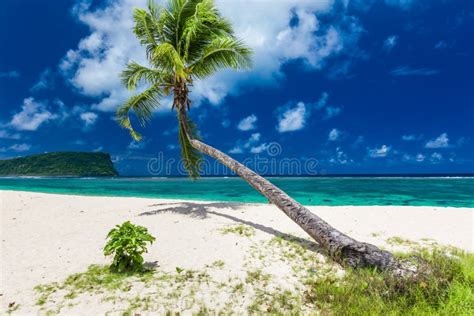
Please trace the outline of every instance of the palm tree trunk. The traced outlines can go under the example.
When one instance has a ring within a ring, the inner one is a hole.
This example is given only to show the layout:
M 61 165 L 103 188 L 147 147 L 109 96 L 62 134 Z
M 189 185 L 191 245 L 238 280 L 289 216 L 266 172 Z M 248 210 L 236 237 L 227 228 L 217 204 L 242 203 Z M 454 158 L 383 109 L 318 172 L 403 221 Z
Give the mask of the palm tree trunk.
M 187 125 L 187 114 L 184 105 L 178 108 L 180 119 L 180 123 L 184 124 L 185 131 L 192 147 L 201 152 L 217 160 L 242 178 L 286 214 L 291 219 L 295 222 L 316 241 L 327 254 L 336 261 L 344 265 L 348 265 L 354 268 L 374 267 L 380 270 L 387 271 L 396 276 L 412 276 L 417 273 L 410 267 L 406 267 L 389 252 L 382 250 L 371 244 L 360 242 L 346 235 L 333 227 L 299 203 L 290 197 L 283 191 L 264 178 L 234 159 L 219 150 L 196 139 L 192 138 Z

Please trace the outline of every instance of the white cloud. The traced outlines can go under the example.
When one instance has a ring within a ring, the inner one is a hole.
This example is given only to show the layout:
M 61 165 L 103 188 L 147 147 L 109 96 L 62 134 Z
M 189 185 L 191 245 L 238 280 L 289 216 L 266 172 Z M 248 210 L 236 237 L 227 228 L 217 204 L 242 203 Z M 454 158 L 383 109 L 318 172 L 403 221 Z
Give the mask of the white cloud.
M 96 113 L 92 112 L 84 112 L 80 114 L 80 118 L 84 123 L 85 128 L 93 126 L 96 123 L 98 116 Z
M 146 141 L 131 141 L 127 147 L 127 149 L 132 150 L 140 150 L 145 148 L 147 143 Z
M 315 107 L 318 111 L 319 110 L 325 107 L 328 101 L 329 95 L 327 92 L 323 92 L 319 100 L 316 102 Z
M 37 81 L 31 89 L 32 93 L 33 92 L 52 88 L 54 85 L 54 79 L 52 71 L 48 68 L 41 73 L 38 82 Z
M 346 52 L 352 52 L 362 31 L 356 19 L 346 15 L 345 10 L 334 12 L 338 17 L 332 25 L 320 23 L 317 14 L 330 12 L 334 0 L 309 1 L 305 0 L 279 1 L 270 5 L 266 1 L 250 0 L 233 1 L 217 0 L 216 4 L 224 16 L 228 17 L 232 23 L 238 37 L 243 39 L 254 51 L 254 68 L 248 72 L 223 71 L 205 80 L 195 82 L 190 95 L 196 106 L 204 99 L 213 104 L 219 104 L 227 94 L 238 94 L 243 86 L 250 87 L 273 84 L 284 76 L 280 69 L 287 61 L 300 60 L 310 69 L 319 69 L 324 66 L 327 58 Z M 146 0 L 117 0 L 109 3 L 105 8 L 94 10 L 83 2 L 74 9 L 75 16 L 90 29 L 90 34 L 79 42 L 77 49 L 68 51 L 59 66 L 75 88 L 85 95 L 102 99 L 93 108 L 103 111 L 112 111 L 131 95 L 119 82 L 118 75 L 129 60 L 133 60 L 146 64 L 144 51 L 131 31 L 133 25 L 132 12 L 133 7 L 146 7 Z
M 6 130 L 0 130 L 0 139 L 20 139 L 21 137 L 22 136 L 18 133 L 12 133 Z
M 435 163 L 440 161 L 444 158 L 443 157 L 440 153 L 434 152 L 431 156 L 431 161 Z
M 260 140 L 261 136 L 261 134 L 259 133 L 253 133 L 249 138 L 247 142 L 244 145 L 245 148 L 247 148 L 256 143 Z
M 341 107 L 337 107 L 330 106 L 326 107 L 325 112 L 326 112 L 323 118 L 326 119 L 326 120 L 338 115 L 342 112 L 342 108 Z
M 14 115 L 10 123 L 12 127 L 18 130 L 22 130 L 33 131 L 37 130 L 42 124 L 52 120 L 56 120 L 59 116 L 50 112 L 47 108 L 46 104 L 42 102 L 36 101 L 30 97 L 23 100 L 22 110 Z
M 237 128 L 242 131 L 246 131 L 256 129 L 256 123 L 258 119 L 257 118 L 255 114 L 252 114 L 247 117 L 241 120 L 238 125 Z
M 407 66 L 401 66 L 391 71 L 390 74 L 397 77 L 400 76 L 430 76 L 438 74 L 440 71 L 435 69 L 427 68 L 414 68 Z
M 254 154 L 258 154 L 263 152 L 264 151 L 268 149 L 269 145 L 265 143 L 263 143 L 259 145 L 251 148 L 250 152 Z
M 243 149 L 241 147 L 237 146 L 233 148 L 228 151 L 231 154 L 239 154 L 243 153 Z
M 92 151 L 96 152 L 100 152 L 103 151 L 103 146 L 100 146 L 96 148 Z
M 16 71 L 8 71 L 4 72 L 0 72 L 0 79 L 5 78 L 10 79 L 14 78 L 18 78 L 20 75 L 20 73 Z
M 278 123 L 277 130 L 281 133 L 299 130 L 305 127 L 305 121 L 309 114 L 303 102 L 299 102 L 295 107 L 286 109 L 284 112 L 279 115 L 278 119 Z
M 314 103 L 310 103 L 298 102 L 295 107 L 288 106 L 279 107 L 277 111 L 279 113 L 277 118 L 278 120 L 277 130 L 281 133 L 299 130 L 305 128 L 306 122 L 312 111 L 317 110 L 324 110 L 324 114 L 322 118 L 326 120 L 338 115 L 342 112 L 342 107 L 328 106 L 328 102 L 329 94 L 324 91 L 318 101 Z
M 390 52 L 397 44 L 398 40 L 398 36 L 394 35 L 390 35 L 392 36 L 387 37 L 383 44 L 384 50 L 387 50 L 385 51 Z
M 348 158 L 347 154 L 343 151 L 341 147 L 337 147 L 336 149 L 336 153 L 335 157 L 330 158 L 329 162 L 333 164 L 337 163 L 341 164 L 345 164 L 352 163 L 353 161 L 353 160 Z
M 321 110 L 324 109 L 325 115 L 324 113 L 323 119 L 325 119 L 326 120 L 338 115 L 342 112 L 342 107 L 333 106 L 329 106 L 328 103 L 329 95 L 327 92 L 323 92 L 320 98 L 317 102 L 312 105 L 312 109 L 313 108 L 317 110 Z
M 421 139 L 422 137 L 422 135 L 408 134 L 404 135 L 402 135 L 401 139 L 404 141 L 416 141 Z
M 371 158 L 377 158 L 386 157 L 389 153 L 391 150 L 391 146 L 383 145 L 379 148 L 368 148 L 368 153 Z
M 31 149 L 31 145 L 23 143 L 21 144 L 14 144 L 8 147 L 4 147 L 0 148 L 0 152 L 6 152 L 10 151 L 17 152 L 23 152 L 27 151 Z
M 445 148 L 449 147 L 449 139 L 447 133 L 442 133 L 441 135 L 434 139 L 430 140 L 425 144 L 425 148 Z
M 259 133 L 252 133 L 250 137 L 249 137 L 247 141 L 243 142 L 240 139 L 233 148 L 228 151 L 229 153 L 234 154 L 239 154 L 244 153 L 244 149 L 250 149 L 249 151 L 252 153 L 260 153 L 268 147 L 267 143 L 263 143 L 259 145 L 257 145 L 261 138 L 261 134 Z
M 342 135 L 342 132 L 339 130 L 335 128 L 334 128 L 329 132 L 328 136 L 328 140 L 331 141 L 335 141 L 339 140 Z
M 420 153 L 421 154 L 417 154 L 416 158 L 415 158 L 417 162 L 423 162 L 425 160 L 426 156 Z

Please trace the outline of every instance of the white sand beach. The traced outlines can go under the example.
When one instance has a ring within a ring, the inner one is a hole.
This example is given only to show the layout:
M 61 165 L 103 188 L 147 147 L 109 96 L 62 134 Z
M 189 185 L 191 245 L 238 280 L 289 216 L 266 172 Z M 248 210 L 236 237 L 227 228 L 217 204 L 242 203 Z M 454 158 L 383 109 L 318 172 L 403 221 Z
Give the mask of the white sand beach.
M 299 273 L 290 266 L 281 252 L 270 252 L 269 242 L 279 236 L 297 237 L 299 245 L 323 262 L 325 258 L 317 252 L 317 247 L 302 230 L 273 205 L 224 203 L 113 197 L 91 197 L 8 191 L 0 191 L 1 215 L 0 231 L 1 247 L 0 313 L 6 313 L 10 307 L 15 306 L 13 314 L 24 315 L 44 313 L 58 304 L 56 299 L 41 306 L 37 305 L 38 294 L 33 289 L 36 285 L 62 281 L 69 275 L 86 271 L 91 264 L 109 264 L 112 258 L 105 258 L 102 252 L 107 232 L 115 225 L 128 220 L 135 224 L 146 226 L 156 240 L 145 256 L 146 261 L 165 273 L 176 274 L 176 267 L 186 270 L 200 271 L 207 269 L 208 278 L 205 284 L 200 284 L 191 303 L 187 304 L 184 298 L 155 309 L 160 313 L 169 310 L 191 312 L 200 304 L 215 309 L 223 309 L 228 301 L 236 299 L 230 291 L 220 290 L 224 283 L 231 283 L 246 277 L 251 269 L 261 268 L 266 274 L 273 276 L 265 286 L 269 289 L 286 288 L 295 289 L 299 286 L 295 276 Z M 474 218 L 474 209 L 400 206 L 342 206 L 338 207 L 309 207 L 313 212 L 352 237 L 390 249 L 404 249 L 405 245 L 395 245 L 387 241 L 391 237 L 399 237 L 424 244 L 436 243 L 453 246 L 472 252 L 474 248 L 473 236 Z M 104 295 L 92 295 L 82 294 L 66 303 L 56 312 L 69 315 L 94 315 L 108 312 L 119 313 L 126 309 L 125 300 L 104 299 Z M 245 311 L 256 291 L 247 290 L 239 293 L 239 307 L 233 311 Z M 249 227 L 250 237 L 232 233 L 223 233 L 225 229 L 236 225 Z M 154 286 L 130 289 L 130 296 L 146 292 L 159 291 Z

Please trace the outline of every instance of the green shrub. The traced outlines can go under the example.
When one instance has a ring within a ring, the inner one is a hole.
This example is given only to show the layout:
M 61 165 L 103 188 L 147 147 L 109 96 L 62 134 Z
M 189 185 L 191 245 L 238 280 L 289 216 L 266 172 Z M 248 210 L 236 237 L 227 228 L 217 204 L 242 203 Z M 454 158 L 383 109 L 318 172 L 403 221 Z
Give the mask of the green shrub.
M 143 267 L 144 260 L 142 254 L 147 252 L 147 242 L 153 243 L 155 239 L 152 235 L 149 234 L 147 228 L 133 224 L 128 221 L 120 225 L 118 225 L 109 232 L 107 236 L 108 241 L 104 248 L 104 256 L 114 255 L 114 258 L 110 268 L 114 272 L 141 271 Z
M 422 250 L 414 254 L 429 267 L 429 273 L 414 280 L 393 278 L 376 271 L 368 269 L 348 270 L 343 278 L 331 277 L 320 279 L 308 279 L 308 289 L 305 294 L 307 301 L 316 303 L 321 310 L 322 314 L 335 315 L 450 315 L 474 315 L 474 255 L 456 250 L 446 254 L 446 250 L 438 249 L 432 251 Z

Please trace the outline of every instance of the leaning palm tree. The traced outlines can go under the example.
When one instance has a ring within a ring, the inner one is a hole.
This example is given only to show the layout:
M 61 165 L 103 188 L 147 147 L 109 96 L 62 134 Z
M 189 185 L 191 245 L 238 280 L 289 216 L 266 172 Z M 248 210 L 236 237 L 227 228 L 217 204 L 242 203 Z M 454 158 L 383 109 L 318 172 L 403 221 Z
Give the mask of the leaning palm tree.
M 188 116 L 191 106 L 189 95 L 189 88 L 195 80 L 203 79 L 224 68 L 239 69 L 248 69 L 251 65 L 251 51 L 242 41 L 235 37 L 231 24 L 218 12 L 212 0 L 169 0 L 166 6 L 159 6 L 156 2 L 149 1 L 147 9 L 134 9 L 134 33 L 145 48 L 149 67 L 131 61 L 122 74 L 122 80 L 129 90 L 134 90 L 143 83 L 149 84 L 147 88 L 131 98 L 117 110 L 117 119 L 121 126 L 129 130 L 133 138 L 138 141 L 142 137 L 132 126 L 129 115 L 132 110 L 142 127 L 152 118 L 154 109 L 160 105 L 160 99 L 167 96 L 173 97 L 172 109 L 176 109 L 182 158 L 189 175 L 194 178 L 198 177 L 202 153 L 216 159 L 242 178 L 281 210 L 319 243 L 326 253 L 338 262 L 354 267 L 374 267 L 400 274 L 404 270 L 391 253 L 381 250 L 373 245 L 357 241 L 337 230 L 289 196 L 277 187 L 242 164 L 215 148 L 202 142 L 197 136 L 195 126 Z

